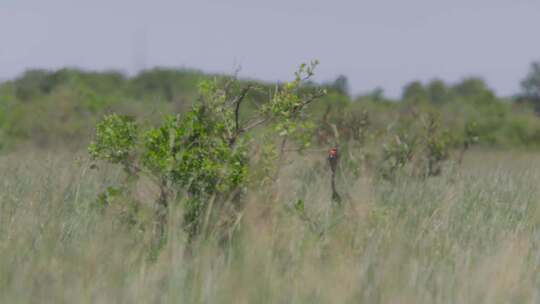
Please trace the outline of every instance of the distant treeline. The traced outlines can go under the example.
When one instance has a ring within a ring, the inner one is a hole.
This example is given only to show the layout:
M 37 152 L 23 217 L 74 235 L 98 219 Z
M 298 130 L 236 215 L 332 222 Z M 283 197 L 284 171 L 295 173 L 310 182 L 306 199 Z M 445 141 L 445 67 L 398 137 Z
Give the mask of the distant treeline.
M 232 77 L 224 75 L 211 75 L 195 70 L 158 68 L 144 71 L 133 77 L 128 77 L 118 72 L 91 72 L 74 69 L 63 69 L 55 71 L 39 70 L 29 70 L 20 77 L 0 84 L 0 146 L 6 150 L 28 145 L 50 147 L 60 145 L 76 149 L 87 145 L 97 121 L 105 114 L 113 112 L 131 115 L 147 123 L 155 122 L 165 114 L 180 113 L 197 101 L 199 81 L 212 77 Z M 440 113 L 444 127 L 453 132 L 458 141 L 466 123 L 474 122 L 478 131 L 481 144 L 494 147 L 540 147 L 540 120 L 536 114 L 540 103 L 540 63 L 533 63 L 529 74 L 524 77 L 521 92 L 510 98 L 500 98 L 479 78 L 469 78 L 452 85 L 436 79 L 426 83 L 415 81 L 405 85 L 401 98 L 387 98 L 381 88 L 360 96 L 351 96 L 346 77 L 340 76 L 335 81 L 311 85 L 326 87 L 328 94 L 319 102 L 313 104 L 310 112 L 320 124 L 314 137 L 314 142 L 325 144 L 338 136 L 343 141 L 358 137 L 359 127 L 365 140 L 380 138 L 398 124 L 406 124 L 408 120 L 414 120 L 418 113 L 433 111 Z M 267 100 L 267 90 L 260 90 L 260 96 L 256 91 L 249 96 L 250 101 L 242 111 L 248 113 L 250 109 Z M 277 85 L 244 79 L 267 89 Z M 329 126 L 335 126 L 332 131 Z

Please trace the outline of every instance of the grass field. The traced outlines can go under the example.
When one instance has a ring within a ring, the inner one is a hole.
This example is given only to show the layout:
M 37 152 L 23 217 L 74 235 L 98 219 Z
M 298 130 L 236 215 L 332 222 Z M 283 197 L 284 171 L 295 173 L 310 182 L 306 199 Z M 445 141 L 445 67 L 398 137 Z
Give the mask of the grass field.
M 108 214 L 102 214 L 91 206 L 100 190 L 122 177 L 112 166 L 90 171 L 86 156 L 60 153 L 28 152 L 0 156 L 0 303 L 538 303 L 540 287 L 540 156 L 533 153 L 475 151 L 468 155 L 461 167 L 450 163 L 442 176 L 428 179 L 400 178 L 394 183 L 373 180 L 370 173 L 363 172 L 359 178 L 352 178 L 348 168 L 341 168 L 338 187 L 346 199 L 342 209 L 331 208 L 328 170 L 324 166 L 324 156 L 297 161 L 284 170 L 277 184 L 271 189 L 248 191 L 244 213 L 237 223 L 233 240 L 224 246 L 212 239 L 195 243 L 190 255 L 185 252 L 185 236 L 180 227 L 181 208 L 173 208 L 170 215 L 168 242 L 155 261 L 148 259 L 148 234 L 134 229 L 128 229 Z M 289 208 L 298 198 L 304 201 L 308 222 Z M 141 189 L 140 197 L 153 196 L 152 189 Z

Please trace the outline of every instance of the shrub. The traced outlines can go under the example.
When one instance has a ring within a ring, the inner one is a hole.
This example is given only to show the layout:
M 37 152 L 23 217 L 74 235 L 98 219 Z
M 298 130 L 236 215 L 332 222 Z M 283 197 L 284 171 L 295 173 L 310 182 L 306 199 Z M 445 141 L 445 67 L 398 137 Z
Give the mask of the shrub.
M 159 194 L 155 202 L 155 241 L 159 244 L 163 243 L 169 206 L 171 202 L 183 202 L 184 220 L 183 225 L 190 241 L 203 231 L 204 222 L 208 218 L 212 219 L 210 204 L 218 202 L 222 205 L 231 203 L 236 206 L 247 181 L 250 159 L 249 146 L 253 141 L 249 131 L 261 125 L 267 125 L 281 140 L 279 145 L 275 145 L 277 137 L 267 136 L 266 146 L 279 149 L 276 166 L 279 170 L 285 151 L 285 145 L 288 139 L 296 140 L 302 147 L 308 145 L 312 124 L 305 112 L 305 108 L 316 99 L 322 96 L 324 91 L 303 86 L 312 76 L 317 63 L 313 61 L 310 65 L 302 64 L 293 81 L 278 87 L 265 104 L 261 105 L 252 118 L 245 121 L 240 118 L 241 106 L 247 95 L 257 88 L 252 84 L 241 85 L 236 79 L 226 78 L 200 82 L 200 99 L 184 114 L 166 116 L 160 126 L 143 129 L 130 117 L 114 114 L 108 115 L 97 125 L 95 138 L 88 148 L 92 158 L 123 166 L 124 170 L 130 178 L 126 179 L 126 184 L 144 174 L 159 188 Z M 216 211 L 222 209 L 218 205 Z

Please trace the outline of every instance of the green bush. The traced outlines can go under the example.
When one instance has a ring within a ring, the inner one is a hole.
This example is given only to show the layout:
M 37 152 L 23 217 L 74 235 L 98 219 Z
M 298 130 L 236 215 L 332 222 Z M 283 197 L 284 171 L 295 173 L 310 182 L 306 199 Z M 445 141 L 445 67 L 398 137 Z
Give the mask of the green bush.
M 166 116 L 159 127 L 141 128 L 131 117 L 114 114 L 108 115 L 97 124 L 95 138 L 88 148 L 93 159 L 122 165 L 129 178 L 120 189 L 127 189 L 129 184 L 143 176 L 148 177 L 160 191 L 155 201 L 155 238 L 159 245 L 165 237 L 167 216 L 170 203 L 183 202 L 184 216 L 183 226 L 190 240 L 201 234 L 205 227 L 211 229 L 213 224 L 204 221 L 220 217 L 221 205 L 232 204 L 234 210 L 247 181 L 250 158 L 249 148 L 251 142 L 250 131 L 259 125 L 265 125 L 277 134 L 265 144 L 271 146 L 277 139 L 281 139 L 278 161 L 283 161 L 285 144 L 288 139 L 295 140 L 302 146 L 309 143 L 311 124 L 305 112 L 306 107 L 325 93 L 304 87 L 312 76 L 317 62 L 308 65 L 302 64 L 293 81 L 281 85 L 252 117 L 244 121 L 240 116 L 241 107 L 247 96 L 256 87 L 252 84 L 243 85 L 234 79 L 225 78 L 200 82 L 200 99 L 186 113 Z M 219 203 L 215 207 L 216 213 L 210 206 L 215 202 Z M 103 197 L 108 198 L 111 191 Z

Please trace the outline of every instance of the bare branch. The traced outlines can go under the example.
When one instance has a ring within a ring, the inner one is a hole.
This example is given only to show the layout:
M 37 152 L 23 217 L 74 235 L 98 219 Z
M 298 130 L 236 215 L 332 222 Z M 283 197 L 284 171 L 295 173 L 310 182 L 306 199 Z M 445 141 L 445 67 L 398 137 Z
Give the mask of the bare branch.
M 316 93 L 311 95 L 306 99 L 302 101 L 300 105 L 299 105 L 293 109 L 291 114 L 294 115 L 300 112 L 303 108 L 319 98 L 320 98 L 326 95 L 325 94 L 323 91 L 320 91 Z
M 262 118 L 251 123 L 245 127 L 240 130 L 241 132 L 245 132 L 250 130 L 269 121 L 270 119 L 270 117 L 264 117 L 266 118 Z
M 244 99 L 252 88 L 252 84 L 248 84 L 241 92 L 238 96 L 233 103 L 235 104 L 235 131 L 238 135 L 239 129 L 239 112 L 241 104 Z
M 312 95 L 310 95 L 308 99 L 307 99 L 303 102 L 303 106 L 307 105 L 319 98 L 320 98 L 326 95 L 324 91 L 318 91 L 318 92 Z
M 237 138 L 242 132 L 239 125 L 239 113 L 241 105 L 246 96 L 253 86 L 252 84 L 248 84 L 233 101 L 232 104 L 234 104 L 235 109 L 234 113 L 235 117 L 234 116 L 235 122 L 235 129 L 234 134 L 230 137 L 229 141 L 229 145 L 231 145 L 232 146 L 235 142 Z

